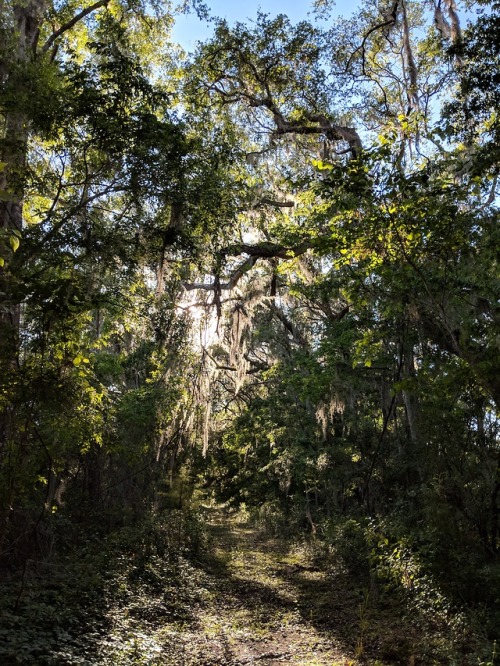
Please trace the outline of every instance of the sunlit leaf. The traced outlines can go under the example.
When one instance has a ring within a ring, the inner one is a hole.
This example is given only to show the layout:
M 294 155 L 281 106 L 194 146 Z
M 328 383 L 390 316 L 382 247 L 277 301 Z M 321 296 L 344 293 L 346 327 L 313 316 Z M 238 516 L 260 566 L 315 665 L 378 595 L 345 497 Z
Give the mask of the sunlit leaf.
M 13 235 L 11 237 L 10 235 L 9 242 L 11 247 L 14 252 L 16 252 L 19 247 L 20 243 L 20 241 L 18 237 Z

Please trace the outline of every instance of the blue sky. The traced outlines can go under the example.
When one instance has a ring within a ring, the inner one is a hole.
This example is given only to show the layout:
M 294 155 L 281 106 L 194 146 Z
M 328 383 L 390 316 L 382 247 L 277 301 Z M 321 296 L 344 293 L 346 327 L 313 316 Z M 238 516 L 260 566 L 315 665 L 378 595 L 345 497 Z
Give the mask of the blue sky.
M 227 19 L 230 24 L 239 21 L 244 22 L 248 19 L 255 19 L 258 9 L 272 16 L 285 13 L 294 23 L 308 18 L 308 13 L 312 8 L 313 0 L 269 0 L 265 3 L 261 0 L 206 0 L 206 4 L 210 7 L 212 15 Z M 194 49 L 196 41 L 205 39 L 210 36 L 213 28 L 205 21 L 200 21 L 194 13 L 186 15 L 179 16 L 173 30 L 173 39 L 180 43 L 185 50 L 190 51 Z M 358 4 L 358 0 L 338 0 L 336 4 L 336 13 L 349 16 Z

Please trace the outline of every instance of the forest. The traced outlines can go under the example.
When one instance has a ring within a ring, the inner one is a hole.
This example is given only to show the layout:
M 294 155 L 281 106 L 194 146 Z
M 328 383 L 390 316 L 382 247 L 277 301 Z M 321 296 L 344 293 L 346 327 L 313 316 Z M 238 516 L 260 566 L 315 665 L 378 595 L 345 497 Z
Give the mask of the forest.
M 500 2 L 493 0 L 364 0 L 349 18 L 338 16 L 332 0 L 315 0 L 307 22 L 259 12 L 255 20 L 230 24 L 197 0 L 0 0 L 0 664 L 228 666 L 286 664 L 309 666 L 405 665 L 494 666 L 500 663 L 500 231 L 498 225 L 500 154 Z M 176 16 L 190 12 L 212 22 L 213 34 L 187 54 L 171 35 Z

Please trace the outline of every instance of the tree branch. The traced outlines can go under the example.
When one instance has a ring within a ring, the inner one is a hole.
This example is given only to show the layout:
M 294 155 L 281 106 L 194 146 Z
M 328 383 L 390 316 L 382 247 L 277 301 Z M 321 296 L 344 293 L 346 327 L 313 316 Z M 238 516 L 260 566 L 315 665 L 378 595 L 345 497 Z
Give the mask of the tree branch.
M 247 272 L 254 266 L 259 257 L 250 257 L 237 267 L 226 282 L 222 283 L 217 279 L 211 283 L 183 283 L 184 288 L 188 291 L 194 290 L 217 291 L 234 289 L 239 281 L 243 276 Z
M 309 346 L 306 338 L 280 308 L 279 308 L 273 303 L 271 302 L 268 304 L 271 311 L 284 326 L 285 330 L 289 332 L 296 343 L 301 347 L 305 349 Z
M 304 135 L 313 134 L 323 134 L 328 138 L 334 141 L 344 140 L 350 145 L 350 150 L 355 157 L 362 149 L 362 143 L 357 131 L 353 128 L 343 126 L 332 123 L 327 117 L 322 114 L 316 114 L 310 113 L 306 115 L 306 119 L 317 125 L 305 125 L 297 123 L 290 123 L 279 113 L 273 111 L 274 120 L 277 127 L 276 132 L 277 136 L 291 133 Z
M 258 205 L 262 206 L 263 205 L 268 205 L 281 208 L 293 208 L 296 204 L 292 201 L 278 201 L 267 198 L 263 198 L 259 201 Z
M 307 250 L 312 249 L 313 245 L 310 241 L 304 241 L 298 245 L 293 247 L 286 247 L 277 243 L 265 242 L 256 245 L 240 244 L 229 247 L 221 252 L 221 256 L 238 256 L 242 254 L 246 254 L 250 257 L 242 262 L 231 274 L 225 283 L 217 280 L 211 283 L 183 283 L 184 288 L 188 291 L 195 290 L 215 291 L 220 290 L 233 290 L 239 281 L 255 264 L 260 259 L 272 259 L 276 258 L 289 259 L 304 254 Z
M 251 108 L 267 108 L 272 115 L 276 126 L 275 135 L 278 136 L 286 134 L 323 134 L 333 141 L 343 140 L 349 143 L 350 150 L 355 157 L 362 149 L 362 144 L 359 135 L 355 129 L 332 123 L 324 114 L 307 113 L 305 119 L 312 123 L 316 123 L 316 126 L 308 125 L 298 122 L 291 122 L 287 120 L 273 98 L 268 83 L 261 80 L 255 71 L 254 74 L 258 83 L 265 88 L 265 96 L 260 96 L 252 91 L 248 91 L 243 80 L 238 77 L 231 77 L 226 73 L 222 73 L 219 79 L 208 88 L 214 90 L 230 103 L 240 99 L 245 99 Z M 224 80 L 235 81 L 238 85 L 229 92 L 220 87 Z
M 227 256 L 237 256 L 241 254 L 247 254 L 252 257 L 268 259 L 276 258 L 289 259 L 304 254 L 307 250 L 312 249 L 313 245 L 311 241 L 304 241 L 295 246 L 287 247 L 277 243 L 269 242 L 264 242 L 253 245 L 243 243 L 231 246 L 221 253 Z
M 91 13 L 103 6 L 107 6 L 109 0 L 99 0 L 88 7 L 75 16 L 70 20 L 64 24 L 57 30 L 51 34 L 41 49 L 41 53 L 45 54 L 59 37 L 69 30 L 77 23 Z

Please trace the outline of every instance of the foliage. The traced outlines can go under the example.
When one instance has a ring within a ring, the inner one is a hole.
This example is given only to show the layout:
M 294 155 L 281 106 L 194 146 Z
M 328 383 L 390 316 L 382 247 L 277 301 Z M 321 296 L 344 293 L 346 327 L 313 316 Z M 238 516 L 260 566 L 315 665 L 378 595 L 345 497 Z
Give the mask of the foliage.
M 153 589 L 164 574 L 162 555 L 134 526 L 154 508 L 183 509 L 198 486 L 217 500 L 240 506 L 276 532 L 306 532 L 333 550 L 370 590 L 365 612 L 376 593 L 388 593 L 428 628 L 433 611 L 438 632 L 472 644 L 480 659 L 485 641 L 498 639 L 498 556 L 500 549 L 499 403 L 500 389 L 498 235 L 498 5 L 476 13 L 463 31 L 453 2 L 435 3 L 432 17 L 426 4 L 415 1 L 365 2 L 354 17 L 317 25 L 259 14 L 254 25 L 216 23 L 215 35 L 183 62 L 168 36 L 172 10 L 140 3 L 101 2 L 79 9 L 73 4 L 10 1 L 0 9 L 0 111 L 2 122 L 0 145 L 0 565 L 23 579 L 32 561 L 43 573 L 83 528 L 104 535 L 131 528 L 148 563 L 139 574 Z M 454 660 L 437 643 L 428 646 L 428 660 Z M 32 634 L 19 638 L 20 653 L 40 638 Z M 36 626 L 50 604 L 32 604 Z M 203 532 L 188 526 L 194 552 Z M 153 524 L 151 537 L 161 543 L 163 526 Z M 114 659 L 134 659 L 131 645 Z M 10 633 L 18 611 L 8 618 Z
M 4 664 L 98 663 L 102 664 L 121 663 L 126 664 L 155 663 L 159 653 L 158 642 L 152 638 L 148 640 L 145 633 L 156 630 L 158 623 L 186 621 L 190 616 L 194 594 L 199 594 L 204 582 L 203 573 L 193 561 L 205 548 L 206 535 L 197 518 L 190 512 L 171 511 L 161 516 L 149 515 L 140 522 L 108 533 L 103 538 L 81 533 L 66 539 L 67 552 L 50 562 L 29 564 L 25 572 L 21 589 L 17 580 L 2 583 L 3 603 L 0 632 L 2 637 L 0 655 Z M 131 639 L 132 632 L 143 637 Z

